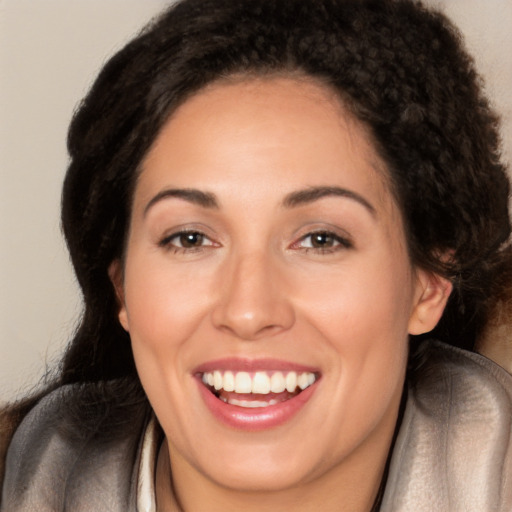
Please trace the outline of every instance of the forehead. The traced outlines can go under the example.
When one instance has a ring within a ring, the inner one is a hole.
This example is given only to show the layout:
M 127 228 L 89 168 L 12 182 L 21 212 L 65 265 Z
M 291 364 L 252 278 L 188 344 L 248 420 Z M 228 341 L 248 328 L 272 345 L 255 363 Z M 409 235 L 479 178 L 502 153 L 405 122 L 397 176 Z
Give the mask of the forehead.
M 241 79 L 217 82 L 198 92 L 179 107 L 166 123 L 144 160 L 135 195 L 146 199 L 160 187 L 198 187 L 218 193 L 236 188 L 239 194 L 246 193 L 249 200 L 259 193 L 281 196 L 297 188 L 335 185 L 355 188 L 381 202 L 392 203 L 386 166 L 378 155 L 367 128 L 349 113 L 337 95 L 328 87 L 307 79 L 275 78 Z

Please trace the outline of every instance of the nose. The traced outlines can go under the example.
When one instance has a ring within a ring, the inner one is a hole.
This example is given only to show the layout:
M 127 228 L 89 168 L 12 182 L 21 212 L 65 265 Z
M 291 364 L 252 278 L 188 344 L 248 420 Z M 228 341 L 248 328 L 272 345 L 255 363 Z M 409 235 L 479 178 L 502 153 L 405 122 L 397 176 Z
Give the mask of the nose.
M 226 261 L 220 287 L 220 295 L 212 313 L 212 320 L 216 328 L 230 333 L 243 340 L 256 340 L 266 336 L 273 336 L 290 328 L 295 320 L 294 310 L 291 302 L 287 296 L 282 273 L 272 261 L 271 255 L 253 253 L 238 256 Z

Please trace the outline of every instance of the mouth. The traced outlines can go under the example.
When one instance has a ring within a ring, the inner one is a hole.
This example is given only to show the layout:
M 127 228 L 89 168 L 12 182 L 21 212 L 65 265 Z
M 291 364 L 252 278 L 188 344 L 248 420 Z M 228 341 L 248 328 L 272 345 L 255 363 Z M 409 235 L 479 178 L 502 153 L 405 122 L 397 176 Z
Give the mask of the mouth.
M 219 399 L 225 403 L 245 408 L 266 408 L 290 400 L 315 383 L 317 376 L 314 372 L 278 371 L 272 372 L 262 371 L 252 372 L 240 371 L 236 372 L 230 371 L 216 370 L 202 373 L 201 380 L 205 387 Z
M 313 369 L 301 367 L 289 368 L 292 365 L 279 363 L 267 364 L 267 368 L 274 366 L 274 369 L 260 369 L 264 366 L 260 360 L 260 368 L 256 368 L 257 363 L 243 363 L 230 361 L 222 364 L 210 364 L 195 373 L 200 393 L 207 407 L 214 416 L 225 424 L 238 430 L 253 431 L 271 428 L 285 423 L 297 414 L 308 402 L 315 392 L 321 374 Z

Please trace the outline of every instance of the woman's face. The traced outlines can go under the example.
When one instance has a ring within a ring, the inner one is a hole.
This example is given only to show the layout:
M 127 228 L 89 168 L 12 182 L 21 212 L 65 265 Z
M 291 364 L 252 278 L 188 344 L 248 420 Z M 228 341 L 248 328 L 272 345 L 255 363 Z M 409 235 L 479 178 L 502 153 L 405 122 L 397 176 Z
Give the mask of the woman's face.
M 165 126 L 145 159 L 135 193 L 124 268 L 113 266 L 112 273 L 121 300 L 120 321 L 130 334 L 138 373 L 168 441 L 175 479 L 183 472 L 228 488 L 255 490 L 286 489 L 351 469 L 354 475 L 382 469 L 396 423 L 406 367 L 408 334 L 431 329 L 445 305 L 437 280 L 413 268 L 408 257 L 401 216 L 388 187 L 385 166 L 376 153 L 363 126 L 348 114 L 330 91 L 309 81 L 276 78 L 216 84 L 198 93 L 180 107 Z

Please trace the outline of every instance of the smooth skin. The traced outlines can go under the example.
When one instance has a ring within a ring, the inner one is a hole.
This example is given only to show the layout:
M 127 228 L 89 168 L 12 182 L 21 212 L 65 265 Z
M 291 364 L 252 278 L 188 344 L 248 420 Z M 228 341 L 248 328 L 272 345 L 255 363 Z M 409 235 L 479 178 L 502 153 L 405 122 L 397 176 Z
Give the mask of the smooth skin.
M 111 276 L 120 299 L 120 322 L 130 334 L 138 373 L 166 437 L 158 462 L 158 510 L 219 510 L 370 511 L 379 488 L 397 420 L 408 355 L 408 335 L 431 331 L 441 316 L 452 287 L 446 280 L 414 267 L 409 259 L 401 214 L 389 187 L 386 167 L 375 150 L 366 128 L 349 114 L 330 89 L 309 79 L 296 77 L 236 78 L 213 84 L 187 100 L 169 119 L 144 161 L 135 191 L 125 261 L 112 263 Z M 285 424 L 255 432 L 231 428 L 211 414 L 200 395 L 194 369 L 206 362 L 226 357 L 273 358 L 315 367 L 321 376 L 309 401 Z

